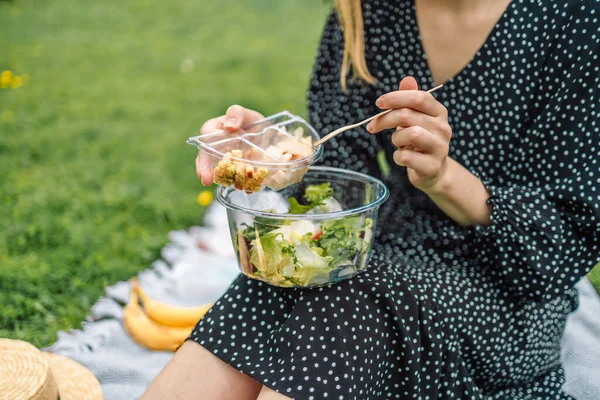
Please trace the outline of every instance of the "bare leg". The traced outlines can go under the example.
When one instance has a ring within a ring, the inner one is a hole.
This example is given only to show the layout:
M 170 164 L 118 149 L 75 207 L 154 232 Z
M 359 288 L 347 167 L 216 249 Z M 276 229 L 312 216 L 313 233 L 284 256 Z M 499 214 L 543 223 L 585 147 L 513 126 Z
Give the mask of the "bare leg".
M 224 362 L 194 341 L 186 341 L 160 373 L 142 397 L 142 400 L 162 400 L 166 399 L 181 400 L 194 400 L 198 399 L 215 400 L 227 399 L 256 400 L 262 385 L 258 382 L 238 371 Z
M 260 392 L 258 397 L 257 400 L 293 400 L 288 397 L 269 388 L 265 386 L 263 386 L 261 391 Z

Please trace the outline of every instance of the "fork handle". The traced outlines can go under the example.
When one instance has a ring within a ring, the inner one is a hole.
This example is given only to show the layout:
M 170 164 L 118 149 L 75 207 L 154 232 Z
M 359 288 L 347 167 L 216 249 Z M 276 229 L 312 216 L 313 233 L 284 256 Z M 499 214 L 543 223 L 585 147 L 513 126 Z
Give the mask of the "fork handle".
M 389 113 L 393 109 L 388 109 L 378 114 L 368 118 L 360 122 L 355 124 L 342 127 L 330 133 L 313 144 L 313 148 L 315 148 L 339 134 L 346 131 L 360 126 L 376 118 Z M 427 90 L 428 93 L 432 93 L 441 88 L 444 84 L 441 84 L 431 89 Z
M 315 148 L 339 134 L 351 129 L 358 127 L 378 117 L 389 113 L 393 109 L 389 109 L 370 117 L 360 122 L 342 127 L 330 133 L 313 144 L 313 148 Z

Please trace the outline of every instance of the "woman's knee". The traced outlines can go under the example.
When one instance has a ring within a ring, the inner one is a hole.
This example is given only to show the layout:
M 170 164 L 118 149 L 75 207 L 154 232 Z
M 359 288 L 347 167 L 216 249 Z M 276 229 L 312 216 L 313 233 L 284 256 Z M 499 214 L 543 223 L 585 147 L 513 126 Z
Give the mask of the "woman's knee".
M 175 398 L 183 400 L 202 398 L 207 400 L 229 398 L 252 400 L 256 399 L 261 389 L 261 384 L 227 364 L 202 346 L 192 341 L 186 341 L 156 378 L 142 398 L 144 400 Z

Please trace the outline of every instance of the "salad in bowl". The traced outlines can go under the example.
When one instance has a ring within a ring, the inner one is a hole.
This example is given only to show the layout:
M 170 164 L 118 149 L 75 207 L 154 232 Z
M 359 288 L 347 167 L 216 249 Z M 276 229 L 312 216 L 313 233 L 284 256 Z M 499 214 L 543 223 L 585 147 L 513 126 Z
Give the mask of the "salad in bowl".
M 389 191 L 382 182 L 366 175 L 337 168 L 311 167 L 302 181 L 277 192 L 266 190 L 250 194 L 230 188 L 218 188 L 217 200 L 227 208 L 230 228 L 241 272 L 249 277 L 282 287 L 313 287 L 326 285 L 350 278 L 367 267 L 377 220 L 377 213 L 380 206 L 389 196 Z

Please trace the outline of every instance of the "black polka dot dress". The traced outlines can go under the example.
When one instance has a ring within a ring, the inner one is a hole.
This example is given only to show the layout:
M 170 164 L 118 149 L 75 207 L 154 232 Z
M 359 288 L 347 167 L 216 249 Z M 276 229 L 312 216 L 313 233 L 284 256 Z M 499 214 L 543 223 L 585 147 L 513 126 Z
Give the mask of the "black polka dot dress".
M 451 220 L 425 195 L 410 184 L 405 169 L 393 165 L 389 132 L 370 136 L 363 128 L 338 136 L 325 147 L 324 164 L 365 172 L 384 179 L 393 194 L 380 211 L 380 225 L 369 269 L 354 278 L 329 287 L 305 290 L 277 288 L 241 275 L 192 332 L 191 338 L 237 369 L 293 399 L 569 399 L 561 390 L 564 378 L 560 363 L 560 340 L 567 315 L 577 306 L 575 284 L 600 258 L 600 2 L 596 0 L 513 0 L 473 60 L 435 95 L 448 109 L 453 136 L 449 155 L 479 177 L 491 193 L 492 214 L 490 226 L 461 227 Z M 378 96 L 397 89 L 400 79 L 412 74 L 425 90 L 434 86 L 421 45 L 413 0 L 384 1 L 362 0 L 367 64 L 379 83 L 373 86 L 350 81 L 346 94 L 340 89 L 339 75 L 343 46 L 342 33 L 334 13 L 327 21 L 307 97 L 311 121 L 321 134 L 378 113 L 374 103 Z M 392 170 L 383 176 L 376 154 L 383 149 Z

